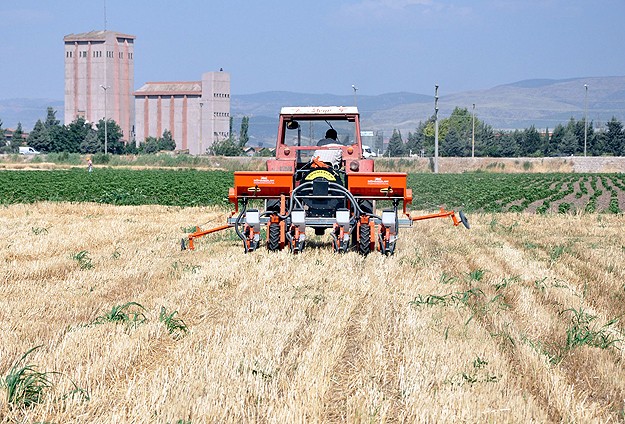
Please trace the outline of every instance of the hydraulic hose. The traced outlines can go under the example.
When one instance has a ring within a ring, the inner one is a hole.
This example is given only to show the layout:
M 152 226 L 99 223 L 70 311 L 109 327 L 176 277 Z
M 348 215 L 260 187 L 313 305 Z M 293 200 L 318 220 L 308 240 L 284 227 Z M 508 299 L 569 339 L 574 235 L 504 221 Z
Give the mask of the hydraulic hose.
M 243 205 L 241 212 L 239 213 L 235 222 L 235 226 L 234 226 L 237 236 L 243 241 L 245 253 L 248 253 L 248 248 L 246 240 L 239 228 L 241 219 L 244 214 L 245 214 L 247 207 L 247 202 L 244 202 Z

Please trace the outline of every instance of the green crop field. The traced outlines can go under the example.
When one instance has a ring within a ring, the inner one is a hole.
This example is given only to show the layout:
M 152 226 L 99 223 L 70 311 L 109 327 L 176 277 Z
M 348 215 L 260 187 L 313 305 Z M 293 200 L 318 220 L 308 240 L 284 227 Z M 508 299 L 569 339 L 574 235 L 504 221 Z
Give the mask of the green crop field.
M 98 169 L 97 172 L 89 173 L 81 169 L 38 171 L 0 171 L 0 204 L 30 203 L 41 201 L 91 202 L 120 205 L 142 205 L 153 204 L 187 206 L 226 204 L 228 191 L 233 181 L 232 172 L 214 171 L 207 172 L 192 170 L 143 170 L 139 171 L 122 169 Z
M 413 209 L 435 209 L 441 206 L 469 211 L 498 212 L 518 212 L 525 211 L 535 213 L 558 212 L 563 213 L 580 211 L 618 213 L 623 209 L 625 200 L 625 177 L 621 174 L 504 174 L 468 173 L 464 174 L 409 174 L 408 184 L 413 190 Z M 172 170 L 134 170 L 105 168 L 89 174 L 83 169 L 40 171 L 0 171 L 0 204 L 30 203 L 40 201 L 90 202 L 123 205 L 157 204 L 183 206 L 214 205 L 226 205 L 228 189 L 232 184 L 233 178 L 231 171 Z
M 541 213 L 550 212 L 558 212 L 562 213 L 575 211 L 620 213 L 625 201 L 625 183 L 623 174 L 495 174 L 473 173 L 475 174 L 409 174 L 408 184 L 413 190 L 413 205 L 419 209 L 431 209 L 441 205 L 453 208 L 463 208 L 468 211 L 499 212 L 520 212 L 524 211 Z

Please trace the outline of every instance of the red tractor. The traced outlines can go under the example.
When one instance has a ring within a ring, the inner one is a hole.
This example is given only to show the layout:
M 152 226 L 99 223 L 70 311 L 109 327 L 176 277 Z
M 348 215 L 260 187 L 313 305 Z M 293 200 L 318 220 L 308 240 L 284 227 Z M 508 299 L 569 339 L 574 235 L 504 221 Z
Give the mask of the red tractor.
M 257 249 L 261 244 L 261 226 L 266 227 L 266 242 L 268 250 L 275 251 L 287 248 L 295 254 L 305 249 L 310 227 L 318 237 L 330 229 L 334 252 L 354 250 L 365 256 L 376 249 L 386 255 L 393 255 L 400 227 L 412 226 L 413 221 L 451 216 L 455 227 L 461 223 L 468 229 L 469 225 L 464 214 L 442 209 L 437 213 L 413 217 L 405 209 L 412 201 L 412 190 L 407 187 L 407 174 L 399 172 L 374 172 L 374 160 L 363 158 L 359 114 L 356 107 L 283 107 L 280 114 L 275 159 L 267 160 L 267 171 L 239 171 L 234 173 L 234 187 L 229 189 L 229 200 L 234 204 L 235 210 L 225 225 L 204 231 L 199 228 L 182 241 L 182 248 L 194 249 L 194 240 L 207 234 L 232 227 L 242 241 L 246 253 Z M 378 201 L 382 201 L 387 207 L 379 215 L 375 206 Z

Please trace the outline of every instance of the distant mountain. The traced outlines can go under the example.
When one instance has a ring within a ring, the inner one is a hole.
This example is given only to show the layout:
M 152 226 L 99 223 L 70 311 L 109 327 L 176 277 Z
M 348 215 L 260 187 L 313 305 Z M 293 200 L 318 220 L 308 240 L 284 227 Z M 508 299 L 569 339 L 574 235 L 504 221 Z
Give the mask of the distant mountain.
M 526 128 L 533 125 L 539 128 L 553 128 L 559 123 L 565 123 L 572 117 L 579 119 L 584 118 L 586 94 L 584 84 L 588 84 L 587 115 L 597 128 L 613 117 L 625 122 L 625 76 L 560 79 L 536 79 L 520 81 L 487 89 L 447 94 L 441 85 L 439 104 L 439 118 L 448 117 L 455 107 L 463 107 L 471 111 L 474 103 L 476 117 L 497 129 Z M 386 138 L 391 136 L 393 129 L 401 130 L 405 135 L 416 128 L 420 121 L 426 121 L 434 112 L 434 96 L 404 92 L 383 94 L 374 96 L 355 95 L 311 94 L 280 91 L 273 91 L 253 94 L 231 96 L 231 114 L 235 117 L 233 129 L 238 132 L 242 116 L 250 116 L 249 132 L 251 145 L 274 145 L 277 119 L 281 106 L 326 106 L 330 105 L 347 106 L 357 104 L 362 116 L 362 129 L 383 131 Z M 0 101 L 0 116 L 5 128 L 13 128 L 20 120 L 26 132 L 32 129 L 37 119 L 45 119 L 47 106 L 53 106 L 57 111 L 57 118 L 63 122 L 63 101 L 48 99 L 10 99 Z
M 375 96 L 347 95 L 317 94 L 310 94 L 275 91 L 244 95 L 231 96 L 231 115 L 235 117 L 233 127 L 236 132 L 240 127 L 240 120 L 242 116 L 250 116 L 250 145 L 259 145 L 272 146 L 275 142 L 275 137 L 277 130 L 278 115 L 282 106 L 353 106 L 356 102 L 362 117 L 369 117 L 377 112 L 412 104 L 429 104 L 433 102 L 433 96 L 429 96 L 405 92 L 384 94 Z M 389 121 L 388 125 L 392 125 Z
M 3 123 L 2 127 L 5 129 L 9 128 L 14 129 L 20 121 L 25 132 L 29 132 L 34 126 L 37 120 L 45 120 L 47 115 L 47 108 L 52 107 L 57 111 L 56 116 L 58 120 L 62 123 L 64 122 L 64 103 L 62 100 L 44 99 L 34 99 L 17 98 L 13 99 L 0 99 L 0 119 Z
M 448 117 L 456 106 L 466 108 L 471 112 L 474 104 L 477 118 L 497 129 L 527 128 L 533 125 L 538 128 L 553 128 L 559 123 L 566 123 L 571 117 L 582 119 L 585 114 L 585 93 L 584 83 L 588 85 L 587 117 L 598 128 L 613 117 L 625 122 L 625 76 L 619 77 L 593 77 L 556 80 L 552 79 L 537 79 L 520 81 L 483 90 L 470 91 L 439 96 L 439 118 Z M 250 133 L 255 135 L 250 142 L 255 143 L 265 140 L 269 145 L 273 144 L 276 131 L 277 117 L 280 107 L 288 105 L 352 105 L 356 102 L 361 113 L 363 129 L 384 131 L 385 138 L 391 136 L 393 129 L 401 130 L 405 135 L 416 128 L 420 122 L 428 119 L 434 113 L 434 97 L 411 93 L 393 93 L 374 96 L 356 96 L 319 95 L 285 92 L 265 92 L 256 94 L 233 96 L 230 110 L 234 117 L 250 116 Z M 239 127 L 235 120 L 235 130 Z

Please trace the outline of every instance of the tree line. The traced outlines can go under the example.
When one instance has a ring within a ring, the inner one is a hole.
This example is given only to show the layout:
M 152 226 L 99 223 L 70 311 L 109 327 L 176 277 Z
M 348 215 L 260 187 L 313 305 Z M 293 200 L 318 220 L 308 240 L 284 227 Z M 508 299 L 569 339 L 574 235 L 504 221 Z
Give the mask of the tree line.
M 587 155 L 625 155 L 625 131 L 622 122 L 613 117 L 602 131 L 595 131 L 592 120 L 586 125 L 584 120 L 571 119 L 565 124 L 559 124 L 551 131 L 547 128 L 540 132 L 534 125 L 522 130 L 504 131 L 496 130 L 469 112 L 467 108 L 456 107 L 449 117 L 439 120 L 439 156 L 450 156 L 467 157 L 471 155 L 493 157 L 523 157 Z M 166 150 L 175 150 L 176 144 L 169 130 L 165 130 L 161 137 L 148 137 L 137 147 L 135 140 L 123 142 L 121 127 L 113 120 L 107 119 L 105 136 L 105 123 L 103 119 L 93 125 L 80 116 L 68 125 L 61 125 L 53 108 L 48 106 L 46 120 L 38 120 L 26 139 L 20 122 L 13 134 L 13 140 L 23 140 L 18 143 L 7 143 L 0 119 L 0 153 L 17 153 L 21 143 L 43 152 L 60 152 L 90 154 L 103 153 L 106 137 L 108 154 L 148 154 Z M 424 122 L 420 122 L 414 132 L 408 132 L 405 142 L 400 131 L 394 130 L 384 154 L 388 156 L 434 156 L 435 121 L 433 116 Z M 229 137 L 213 144 L 206 152 L 214 155 L 241 156 L 249 139 L 249 117 L 243 116 L 238 137 L 233 131 L 233 120 L 231 116 Z M 269 148 L 260 155 L 269 155 Z
M 38 120 L 26 139 L 20 122 L 12 136 L 12 140 L 16 141 L 8 145 L 0 120 L 0 152 L 7 153 L 17 153 L 20 145 L 27 145 L 39 151 L 47 153 L 55 153 L 60 152 L 90 154 L 104 153 L 106 144 L 106 153 L 117 154 L 128 154 L 153 153 L 164 150 L 174 150 L 176 145 L 169 130 L 165 130 L 160 138 L 148 137 L 138 147 L 134 141 L 127 143 L 123 141 L 121 128 L 113 119 L 100 119 L 94 126 L 82 117 L 77 117 L 73 122 L 62 126 L 56 116 L 56 112 L 52 107 L 48 107 L 45 120 Z
M 24 132 L 20 122 L 13 134 L 12 139 L 19 142 L 8 143 L 0 119 L 0 153 L 18 153 L 19 145 L 27 145 L 41 152 L 50 153 L 60 152 L 90 154 L 104 153 L 106 139 L 106 152 L 113 154 L 150 154 L 162 151 L 172 151 L 176 149 L 176 143 L 172 136 L 171 131 L 166 129 L 160 138 L 149 136 L 137 146 L 135 139 L 127 143 L 122 140 L 122 131 L 118 124 L 112 119 L 106 119 L 106 132 L 104 118 L 93 126 L 82 117 L 78 117 L 68 125 L 61 125 L 56 116 L 56 112 L 52 107 L 48 107 L 46 119 L 37 121 L 32 131 L 24 139 Z M 223 140 L 217 141 L 208 149 L 208 153 L 215 155 L 234 156 L 243 155 L 245 147 L 248 141 L 249 117 L 243 116 L 238 138 L 232 130 L 233 121 L 230 117 L 230 136 Z
M 450 117 L 439 120 L 439 155 L 451 157 L 470 157 L 474 149 L 474 156 L 500 157 L 526 157 L 588 155 L 609 155 L 618 156 L 625 155 L 625 135 L 623 124 L 614 117 L 607 123 L 604 131 L 596 132 L 592 121 L 586 125 L 584 119 L 578 120 L 572 118 L 565 124 L 559 124 L 551 131 L 547 128 L 540 132 L 534 125 L 522 130 L 504 131 L 494 130 L 491 126 L 475 117 L 473 130 L 473 117 L 467 108 L 455 108 Z M 392 156 L 401 156 L 416 155 L 433 156 L 435 140 L 435 120 L 433 116 L 425 122 L 420 122 L 415 131 L 409 133 L 405 142 L 400 131 L 394 130 L 389 142 L 385 155 Z

